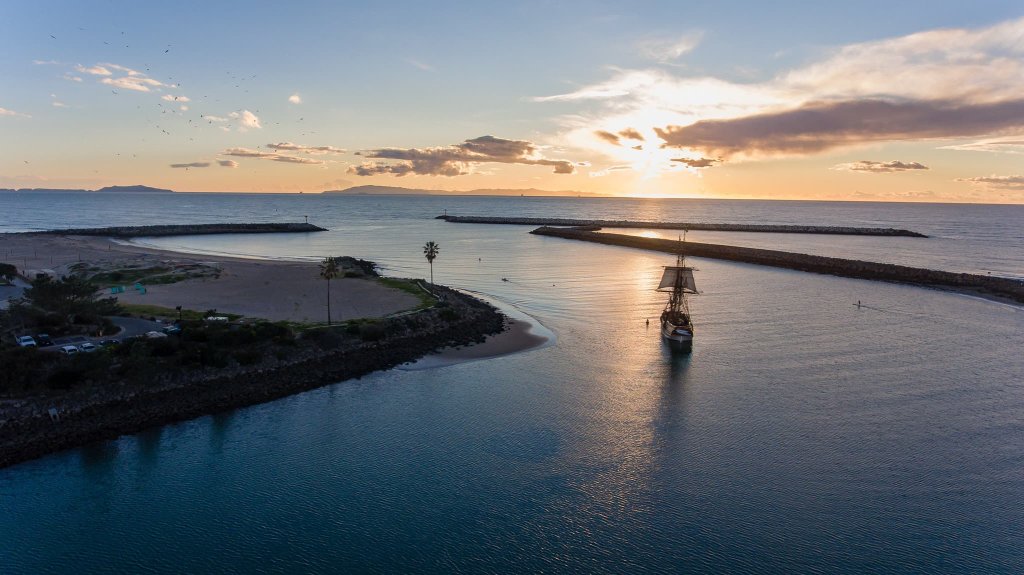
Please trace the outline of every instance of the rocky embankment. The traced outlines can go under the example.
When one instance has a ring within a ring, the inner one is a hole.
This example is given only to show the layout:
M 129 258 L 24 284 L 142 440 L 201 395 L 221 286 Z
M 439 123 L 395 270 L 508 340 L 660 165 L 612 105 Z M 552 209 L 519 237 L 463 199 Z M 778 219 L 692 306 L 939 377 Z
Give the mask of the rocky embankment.
M 409 315 L 388 319 L 387 336 L 379 340 L 328 349 L 311 348 L 285 360 L 268 357 L 257 365 L 226 370 L 201 371 L 184 380 L 155 381 L 143 388 L 93 386 L 58 396 L 42 397 L 6 402 L 0 409 L 0 468 L 58 451 L 139 431 L 146 428 L 264 402 L 393 367 L 419 358 L 441 348 L 477 343 L 505 329 L 505 317 L 492 306 L 469 296 L 438 286 L 436 290 L 446 304 Z M 56 409 L 57 417 L 50 417 L 50 408 Z
M 752 224 L 630 221 L 626 220 L 591 220 L 556 218 L 519 218 L 472 216 L 455 216 L 443 215 L 436 218 L 455 223 L 498 224 L 543 226 L 559 226 L 586 227 L 595 231 L 601 227 L 618 228 L 627 228 L 718 231 L 847 235 L 876 236 L 927 237 L 923 234 L 903 229 L 858 227 Z
M 1015 279 L 963 273 L 957 273 L 898 265 L 762 249 L 693 242 L 688 241 L 682 244 L 685 255 L 742 262 L 826 274 L 863 279 L 898 282 L 933 287 L 951 288 L 983 295 L 1004 298 L 1024 304 L 1024 282 Z M 586 229 L 542 227 L 531 231 L 532 234 L 659 251 L 674 254 L 680 251 L 680 241 L 648 238 L 620 234 L 600 233 Z
M 50 230 L 42 232 L 29 232 L 45 234 L 117 237 L 123 238 L 192 235 L 231 234 L 229 233 L 294 233 L 327 231 L 326 229 L 309 223 L 217 223 L 210 224 L 131 226 Z

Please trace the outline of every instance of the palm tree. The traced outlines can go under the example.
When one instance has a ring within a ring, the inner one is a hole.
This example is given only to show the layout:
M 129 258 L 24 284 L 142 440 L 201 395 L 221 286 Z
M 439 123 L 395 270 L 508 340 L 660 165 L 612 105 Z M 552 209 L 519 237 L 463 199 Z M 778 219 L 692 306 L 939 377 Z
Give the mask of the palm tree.
M 327 280 L 327 323 L 331 326 L 330 297 L 330 280 L 336 278 L 340 275 L 340 271 L 337 258 L 333 257 L 326 257 L 319 265 L 320 278 Z
M 423 248 L 423 252 L 430 266 L 430 283 L 433 284 L 432 263 L 439 253 L 439 245 L 433 241 L 428 241 Z

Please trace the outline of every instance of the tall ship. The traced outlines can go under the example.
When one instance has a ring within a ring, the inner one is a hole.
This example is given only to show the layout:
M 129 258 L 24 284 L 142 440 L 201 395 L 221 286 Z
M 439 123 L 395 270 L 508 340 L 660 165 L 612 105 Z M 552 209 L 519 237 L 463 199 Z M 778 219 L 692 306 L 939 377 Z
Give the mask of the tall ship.
M 669 292 L 669 300 L 661 316 L 661 330 L 662 336 L 672 348 L 681 351 L 691 351 L 694 331 L 686 297 L 687 294 L 698 294 L 693 275 L 694 268 L 686 266 L 681 244 L 675 266 L 665 266 L 661 280 L 658 287 L 658 291 Z

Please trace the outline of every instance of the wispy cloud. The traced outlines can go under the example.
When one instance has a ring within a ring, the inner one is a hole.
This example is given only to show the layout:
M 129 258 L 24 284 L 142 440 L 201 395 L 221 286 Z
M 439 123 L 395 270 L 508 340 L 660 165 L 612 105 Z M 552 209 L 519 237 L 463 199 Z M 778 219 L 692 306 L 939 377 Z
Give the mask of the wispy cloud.
M 301 152 L 312 155 L 335 154 L 344 154 L 346 150 L 330 146 L 309 146 L 297 144 L 291 142 L 270 143 L 265 147 L 278 151 L 288 151 Z
M 202 168 L 206 168 L 214 165 L 214 162 L 203 160 L 202 161 L 198 161 L 186 163 L 180 163 L 170 164 L 170 168 L 181 169 Z M 234 168 L 238 166 L 238 163 L 233 160 L 228 160 L 218 159 L 215 164 L 221 167 Z
M 450 146 L 417 149 L 385 148 L 356 153 L 372 159 L 398 160 L 398 163 L 369 162 L 349 169 L 350 173 L 362 176 L 389 174 L 400 176 L 411 175 L 458 176 L 468 174 L 472 166 L 485 163 L 521 164 L 551 166 L 556 174 L 571 174 L 576 170 L 572 161 L 557 159 L 548 159 L 541 156 L 536 145 L 528 141 L 503 139 L 488 135 L 472 139 Z
M 434 71 L 435 69 L 434 67 L 428 64 L 418 60 L 411 58 L 405 60 L 411 65 L 423 71 Z
M 79 64 L 73 67 L 77 72 L 94 75 L 105 76 L 111 76 L 112 72 L 108 68 L 99 65 L 88 67 Z
M 1007 137 L 1024 131 L 1024 17 L 979 29 L 943 29 L 839 47 L 812 64 L 785 72 L 765 82 L 740 83 L 707 76 L 681 75 L 662 69 L 633 70 L 612 68 L 608 79 L 566 93 L 537 97 L 537 102 L 576 102 L 582 109 L 562 118 L 562 138 L 582 149 L 590 149 L 620 160 L 628 160 L 629 147 L 609 147 L 609 136 L 629 127 L 664 139 L 662 143 L 705 158 L 744 159 L 783 155 L 801 156 L 876 142 L 933 139 Z M 1005 148 L 989 143 L 984 149 Z
M 16 112 L 16 111 L 0 107 L 0 116 L 20 117 L 27 118 L 31 118 L 31 116 L 27 114 Z
M 287 163 L 315 165 L 321 165 L 326 163 L 322 160 L 307 157 L 293 156 L 277 153 L 260 151 L 242 147 L 235 147 L 222 151 L 221 155 L 264 160 Z
M 992 175 L 990 176 L 985 176 L 966 178 L 958 178 L 954 181 L 960 182 L 964 182 L 976 185 L 1008 190 L 1024 190 L 1024 175 L 1010 175 L 1004 176 Z
M 647 57 L 660 62 L 671 62 L 692 51 L 698 46 L 704 35 L 703 31 L 692 31 L 678 37 L 668 38 L 649 38 L 640 42 L 638 47 L 641 54 Z
M 988 138 L 972 142 L 943 146 L 938 149 L 1000 153 L 1013 154 L 1024 154 L 1024 138 L 1017 136 L 1012 137 L 994 138 Z
M 55 60 L 40 60 L 36 59 L 31 61 L 33 65 L 61 65 L 61 63 Z
M 167 101 L 182 102 L 180 103 L 190 102 L 191 100 L 186 96 L 180 95 L 164 94 L 161 98 L 162 100 Z
M 838 164 L 832 167 L 831 170 L 876 173 L 884 173 L 928 170 L 928 167 L 918 162 L 906 162 L 894 160 L 886 162 L 863 160 L 854 162 Z
M 299 93 L 298 94 L 297 92 L 292 94 L 288 97 L 288 101 L 293 104 L 300 104 L 302 103 L 302 99 Z

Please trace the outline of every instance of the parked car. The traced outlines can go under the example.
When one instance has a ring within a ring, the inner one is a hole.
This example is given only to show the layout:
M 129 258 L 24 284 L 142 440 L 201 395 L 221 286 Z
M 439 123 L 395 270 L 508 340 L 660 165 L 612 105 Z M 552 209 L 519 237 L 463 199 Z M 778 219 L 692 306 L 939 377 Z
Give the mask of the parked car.
M 167 334 L 157 331 L 150 331 L 145 334 L 145 338 L 152 339 L 157 339 L 164 338 L 168 337 Z
M 23 347 L 37 347 L 37 344 L 33 337 L 27 335 L 17 337 L 17 342 L 18 346 Z
M 116 339 L 104 339 L 99 342 L 100 347 L 109 347 L 119 345 L 120 341 Z
M 182 330 L 180 326 L 175 324 L 171 324 L 163 327 L 162 329 L 163 333 L 168 334 L 176 334 L 181 332 Z
M 94 344 L 90 342 L 84 342 L 78 346 L 80 351 L 90 353 L 97 351 L 98 347 Z
M 35 335 L 35 338 L 38 346 L 45 347 L 52 346 L 53 342 L 51 338 L 48 334 L 43 333 Z
M 61 352 L 67 355 L 74 355 L 79 353 L 79 349 L 73 345 L 65 345 L 60 348 Z

